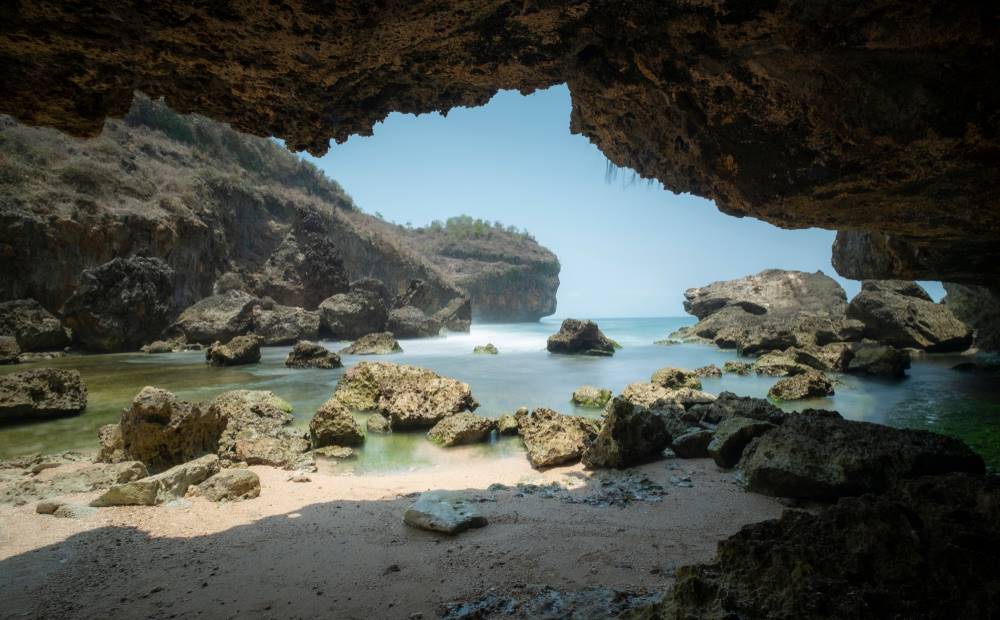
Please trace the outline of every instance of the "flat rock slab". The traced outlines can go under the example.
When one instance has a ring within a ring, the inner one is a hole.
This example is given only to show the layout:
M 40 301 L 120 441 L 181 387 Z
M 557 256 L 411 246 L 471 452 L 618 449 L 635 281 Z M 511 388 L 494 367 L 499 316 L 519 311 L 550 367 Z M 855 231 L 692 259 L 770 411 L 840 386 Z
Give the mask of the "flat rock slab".
M 414 528 L 454 535 L 469 529 L 483 527 L 488 524 L 487 519 L 461 493 L 444 491 L 424 492 L 407 510 L 404 515 L 404 523 Z

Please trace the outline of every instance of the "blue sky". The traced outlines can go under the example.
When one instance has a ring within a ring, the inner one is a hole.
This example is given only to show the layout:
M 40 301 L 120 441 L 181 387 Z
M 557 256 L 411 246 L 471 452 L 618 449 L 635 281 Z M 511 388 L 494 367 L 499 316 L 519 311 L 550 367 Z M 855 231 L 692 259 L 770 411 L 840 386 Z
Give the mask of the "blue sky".
M 621 178 L 608 184 L 605 179 L 606 158 L 586 138 L 569 134 L 570 97 L 566 86 L 559 86 L 525 97 L 513 91 L 500 92 L 486 107 L 453 110 L 445 117 L 438 114 L 414 115 L 391 114 L 369 137 L 353 137 L 343 145 L 332 144 L 329 154 L 313 161 L 346 189 L 365 212 L 381 212 L 389 220 L 417 225 L 463 213 L 528 229 L 560 258 L 562 267 L 557 317 L 682 316 L 683 290 L 718 280 L 739 277 L 771 267 L 811 271 L 820 270 L 837 278 L 852 296 L 860 285 L 836 276 L 830 261 L 834 232 L 816 229 L 789 231 L 756 220 L 722 215 L 712 202 L 689 195 L 678 195 L 642 182 L 629 185 Z M 941 295 L 940 286 L 928 287 L 934 297 Z

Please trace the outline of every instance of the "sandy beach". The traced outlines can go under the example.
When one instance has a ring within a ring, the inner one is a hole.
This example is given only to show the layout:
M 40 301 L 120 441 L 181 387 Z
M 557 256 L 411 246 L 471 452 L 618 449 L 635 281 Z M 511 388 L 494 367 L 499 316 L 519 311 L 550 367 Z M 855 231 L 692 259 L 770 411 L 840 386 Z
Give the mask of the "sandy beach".
M 325 464 L 305 482 L 291 482 L 287 471 L 255 466 L 263 487 L 259 499 L 218 504 L 196 497 L 165 506 L 104 508 L 82 519 L 63 519 L 36 514 L 34 504 L 0 507 L 0 596 L 3 618 L 42 617 L 105 618 L 257 617 L 424 618 L 439 616 L 444 603 L 476 597 L 493 588 L 503 589 L 538 583 L 569 591 L 589 586 L 662 591 L 678 566 L 711 559 L 717 542 L 745 524 L 779 516 L 782 506 L 772 499 L 748 493 L 708 459 L 659 461 L 633 470 L 631 476 L 661 485 L 666 493 L 656 501 L 635 501 L 623 506 L 607 505 L 606 487 L 621 473 L 590 474 L 579 465 L 535 472 L 523 457 L 508 457 L 379 476 L 334 475 Z M 403 524 L 402 515 L 416 493 L 431 489 L 465 490 L 489 520 L 488 526 L 452 537 L 412 529 Z M 64 498 L 84 504 L 97 492 Z M 518 483 L 560 487 L 519 487 Z M 691 487 L 676 485 L 689 477 Z

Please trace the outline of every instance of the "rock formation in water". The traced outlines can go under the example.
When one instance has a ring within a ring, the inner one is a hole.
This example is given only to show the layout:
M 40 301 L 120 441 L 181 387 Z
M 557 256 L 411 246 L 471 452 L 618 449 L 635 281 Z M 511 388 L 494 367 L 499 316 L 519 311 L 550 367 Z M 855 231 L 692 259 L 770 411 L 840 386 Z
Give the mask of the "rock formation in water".
M 859 294 L 852 299 L 847 309 L 847 316 L 864 323 L 864 337 L 902 348 L 911 347 L 934 352 L 965 351 L 972 343 L 972 330 L 956 317 L 947 305 L 934 303 L 926 292 L 914 282 L 900 281 L 865 281 Z
M 1000 287 L 994 288 L 945 283 L 944 287 L 947 293 L 944 303 L 961 321 L 975 330 L 975 345 L 981 349 L 992 351 L 1000 351 Z

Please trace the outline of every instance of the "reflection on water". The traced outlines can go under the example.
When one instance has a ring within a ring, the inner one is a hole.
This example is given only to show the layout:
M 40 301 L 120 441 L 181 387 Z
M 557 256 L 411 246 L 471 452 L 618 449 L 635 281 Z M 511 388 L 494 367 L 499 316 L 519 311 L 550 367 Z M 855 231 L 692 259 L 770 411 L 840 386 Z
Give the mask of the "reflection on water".
M 573 390 L 586 383 L 619 391 L 630 382 L 647 380 L 653 371 L 665 365 L 691 368 L 736 358 L 735 353 L 695 344 L 659 345 L 651 344 L 692 319 L 687 318 L 599 319 L 602 330 L 625 346 L 610 359 L 551 355 L 545 351 L 545 339 L 558 328 L 558 321 L 548 320 L 536 324 L 474 325 L 471 334 L 451 334 L 445 337 L 401 342 L 405 353 L 389 356 L 344 356 L 346 366 L 364 359 L 382 359 L 428 367 L 441 374 L 468 382 L 481 405 L 478 414 L 494 417 L 522 406 L 546 406 L 567 413 L 598 415 L 592 411 L 576 409 L 568 400 Z M 42 423 L 0 428 L 0 458 L 35 452 L 96 448 L 96 428 L 118 419 L 121 410 L 143 386 L 152 385 L 172 391 L 186 401 L 206 400 L 225 390 L 240 388 L 271 390 L 295 406 L 296 424 L 304 426 L 318 406 L 329 397 L 344 370 L 294 370 L 282 366 L 289 347 L 265 348 L 261 364 L 234 368 L 209 368 L 198 351 L 158 355 L 134 354 L 75 356 L 35 364 L 4 367 L 2 373 L 47 366 L 79 369 L 89 390 L 88 410 L 81 416 Z M 961 358 L 954 356 L 934 356 L 914 362 L 909 378 L 901 382 L 843 376 L 834 397 L 783 405 L 785 409 L 818 408 L 836 409 L 849 418 L 901 426 L 931 429 L 961 437 L 986 457 L 993 467 L 1000 467 L 1000 385 L 995 376 L 964 374 L 950 369 Z M 420 432 L 385 436 L 370 435 L 358 459 L 341 467 L 358 471 L 383 471 L 427 466 L 454 459 L 483 458 L 520 451 L 519 440 L 504 438 L 492 444 L 445 450 L 428 443 Z M 776 378 L 725 374 L 721 379 L 703 379 L 704 390 L 715 393 L 726 390 L 745 395 L 764 397 Z M 490 342 L 498 346 L 501 355 L 472 355 L 473 346 Z M 339 349 L 347 343 L 327 342 L 328 348 Z

